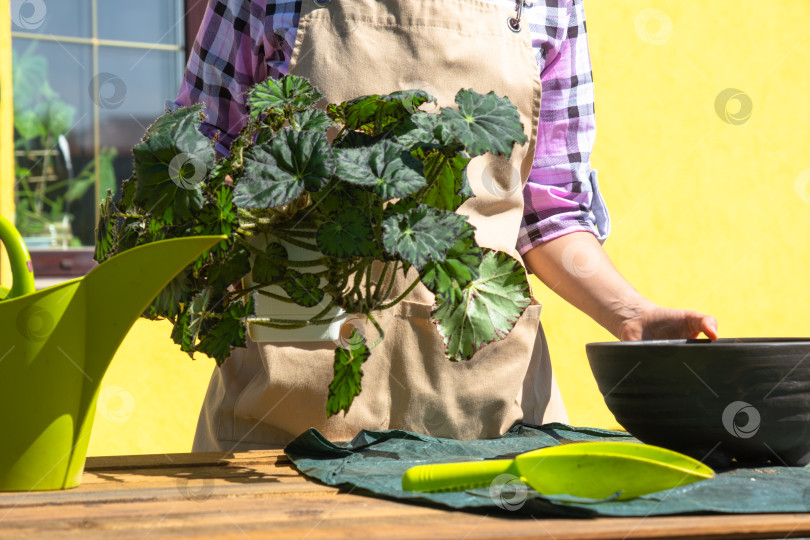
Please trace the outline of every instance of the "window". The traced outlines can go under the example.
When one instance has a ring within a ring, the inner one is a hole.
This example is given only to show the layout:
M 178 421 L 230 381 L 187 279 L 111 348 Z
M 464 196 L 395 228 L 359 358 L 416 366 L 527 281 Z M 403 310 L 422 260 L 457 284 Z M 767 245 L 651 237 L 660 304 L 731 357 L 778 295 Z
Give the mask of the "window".
M 16 223 L 31 249 L 93 245 L 98 202 L 107 189 L 119 189 L 121 181 L 131 175 L 131 148 L 139 141 L 148 125 L 163 112 L 165 100 L 176 97 L 186 59 L 186 35 L 187 30 L 186 1 L 176 0 L 11 0 L 14 83 L 16 179 L 15 185 Z M 196 21 L 205 1 L 195 0 L 192 7 Z

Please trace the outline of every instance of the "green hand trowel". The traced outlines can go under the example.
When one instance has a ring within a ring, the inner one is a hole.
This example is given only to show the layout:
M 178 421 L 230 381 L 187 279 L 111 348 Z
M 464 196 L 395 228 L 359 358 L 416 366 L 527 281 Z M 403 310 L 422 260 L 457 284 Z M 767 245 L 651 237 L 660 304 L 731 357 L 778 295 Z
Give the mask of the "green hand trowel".
M 134 248 L 110 258 L 83 277 L 34 292 L 30 258 L 18 233 L 8 221 L 0 216 L 0 236 L 9 254 L 13 280 L 11 290 L 0 291 L 0 432 L 0 491 L 17 491 L 63 489 L 78 485 L 83 469 L 101 381 L 121 342 L 139 316 L 155 296 L 184 268 L 225 236 L 204 236 L 165 240 Z
M 517 477 L 543 495 L 565 495 L 593 499 L 606 499 L 619 493 L 616 499 L 623 500 L 684 485 L 714 477 L 714 471 L 700 462 L 682 454 L 659 447 L 641 444 L 616 442 L 585 442 L 559 445 L 523 453 L 513 459 L 487 460 L 459 463 L 423 465 L 410 468 L 402 477 L 403 490 L 428 492 L 456 491 L 489 486 L 499 476 L 505 474 Z

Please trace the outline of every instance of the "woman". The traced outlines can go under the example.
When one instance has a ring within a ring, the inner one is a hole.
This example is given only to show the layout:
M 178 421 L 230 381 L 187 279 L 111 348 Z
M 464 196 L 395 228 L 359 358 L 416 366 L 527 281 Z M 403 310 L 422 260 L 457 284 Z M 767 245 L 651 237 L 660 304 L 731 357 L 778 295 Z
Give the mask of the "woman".
M 489 0 L 251 0 L 212 0 L 190 59 L 177 104 L 205 103 L 208 117 L 202 129 L 217 140 L 217 150 L 225 155 L 231 140 L 243 125 L 245 90 L 258 81 L 288 73 L 306 77 L 333 103 L 362 95 L 418 87 L 428 90 L 444 106 L 450 106 L 458 89 L 469 88 L 508 97 L 518 108 L 529 142 L 514 151 L 509 162 L 484 155 L 469 163 L 468 174 L 476 196 L 459 209 L 475 225 L 478 244 L 522 257 L 526 269 L 621 340 L 717 336 L 717 320 L 698 312 L 660 307 L 638 294 L 613 266 L 601 246 L 609 231 L 609 219 L 588 161 L 594 138 L 593 93 L 582 0 L 535 1 Z M 195 450 L 249 449 L 284 444 L 312 425 L 333 440 L 351 438 L 358 430 L 398 428 L 455 438 L 496 438 L 516 422 L 568 421 L 551 370 L 545 338 L 539 323 L 540 304 L 530 306 L 507 339 L 484 348 L 470 362 L 450 363 L 443 357 L 441 340 L 428 318 L 433 296 L 423 287 L 415 289 L 399 307 L 379 314 L 387 337 L 364 366 L 363 391 L 347 414 L 325 419 L 326 390 L 332 375 L 333 343 L 256 344 L 237 350 L 213 376 L 205 401 L 194 445 Z

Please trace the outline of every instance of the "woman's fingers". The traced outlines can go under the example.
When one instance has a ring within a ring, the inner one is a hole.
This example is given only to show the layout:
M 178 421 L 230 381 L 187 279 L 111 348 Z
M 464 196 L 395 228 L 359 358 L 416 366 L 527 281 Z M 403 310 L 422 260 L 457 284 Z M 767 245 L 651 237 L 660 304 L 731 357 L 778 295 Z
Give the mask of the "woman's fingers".
M 701 320 L 701 330 L 709 339 L 714 340 L 718 339 L 718 331 L 717 329 L 718 325 L 717 321 L 714 317 L 708 316 L 704 316 Z

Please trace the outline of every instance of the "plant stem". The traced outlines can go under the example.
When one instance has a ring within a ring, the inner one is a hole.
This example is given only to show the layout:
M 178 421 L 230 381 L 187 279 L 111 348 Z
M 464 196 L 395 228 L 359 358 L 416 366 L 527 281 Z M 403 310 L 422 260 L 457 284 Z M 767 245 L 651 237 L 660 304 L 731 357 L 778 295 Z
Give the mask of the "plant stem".
M 247 318 L 246 321 L 250 323 L 277 329 L 298 329 L 310 326 L 317 326 L 331 324 L 334 320 L 334 318 L 306 320 L 291 320 L 264 318 Z
M 412 282 L 409 286 L 401 295 L 391 302 L 387 304 L 382 305 L 377 308 L 379 310 L 384 310 L 394 306 L 400 302 L 421 282 L 418 278 Z
M 225 297 L 244 295 L 249 293 L 267 286 L 268 285 L 260 284 L 249 287 L 226 292 Z
M 374 293 L 372 297 L 375 306 L 381 299 L 380 294 L 385 284 L 385 280 L 390 262 L 386 261 L 384 264 L 379 277 L 377 283 L 375 283 L 375 288 Z
M 394 267 L 392 272 L 390 278 L 388 285 L 383 295 L 378 299 L 377 306 L 382 301 L 390 297 L 396 282 L 396 273 L 399 267 L 399 262 L 394 262 Z
M 366 268 L 365 284 L 365 288 L 366 294 L 363 303 L 363 310 L 368 309 L 369 305 L 372 301 L 373 297 L 372 292 L 372 275 L 373 263 L 369 263 Z
M 378 339 L 372 344 L 369 347 L 369 349 L 373 349 L 381 343 L 384 337 L 385 333 L 382 328 L 373 316 L 371 312 L 366 312 L 365 314 L 369 320 L 374 326 L 377 331 L 378 331 L 379 335 Z
M 359 297 L 355 299 L 359 294 L 359 289 L 362 283 L 362 276 L 365 270 L 365 267 L 371 264 L 371 263 L 365 260 L 359 264 L 359 269 L 355 273 L 355 281 L 352 288 L 346 296 L 348 297 L 353 304 L 357 304 L 359 301 Z M 355 311 L 364 311 L 359 309 Z M 360 277 L 358 280 L 358 275 Z

